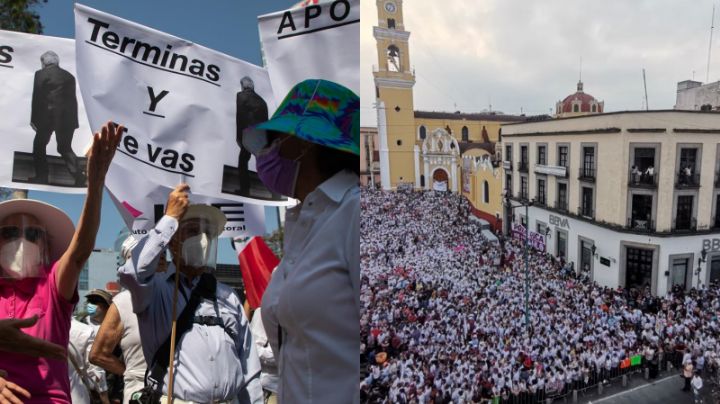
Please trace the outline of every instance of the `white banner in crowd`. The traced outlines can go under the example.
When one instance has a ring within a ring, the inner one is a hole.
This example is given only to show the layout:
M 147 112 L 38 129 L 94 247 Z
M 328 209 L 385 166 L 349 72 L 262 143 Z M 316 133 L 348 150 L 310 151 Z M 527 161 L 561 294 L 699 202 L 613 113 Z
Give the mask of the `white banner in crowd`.
M 98 128 L 110 119 L 128 127 L 107 176 L 106 186 L 117 198 L 132 191 L 140 197 L 154 194 L 157 190 L 136 189 L 136 180 L 148 181 L 164 192 L 183 181 L 189 184 L 193 193 L 210 197 L 268 205 L 288 205 L 288 199 L 269 192 L 254 172 L 254 159 L 239 147 L 240 136 L 245 127 L 267 120 L 276 107 L 267 72 L 262 68 L 156 30 L 81 5 L 75 4 L 76 49 L 80 86 L 92 127 Z M 134 206 L 139 199 L 130 201 Z
M 271 80 L 276 102 L 279 104 L 292 87 L 305 79 L 318 78 L 337 82 L 359 94 L 360 66 L 359 48 L 360 36 L 359 24 L 360 18 L 360 0 L 330 0 L 320 3 L 264 15 L 258 17 L 260 35 L 265 63 Z
M 75 51 L 74 40 L 5 31 L 0 31 L 0 109 L 3 113 L 0 122 L 0 185 L 6 187 L 70 193 L 86 193 L 85 149 L 93 137 L 76 80 Z
M 143 235 L 153 228 L 158 220 L 164 215 L 167 199 L 172 188 L 157 185 L 143 178 L 135 177 L 132 172 L 125 171 L 124 167 L 115 167 L 119 175 L 114 176 L 113 181 L 124 176 L 133 176 L 132 185 L 118 183 L 112 184 L 114 191 L 110 195 L 125 223 L 133 234 Z M 197 195 L 191 189 L 190 196 L 190 202 L 194 204 L 200 203 L 213 205 L 221 209 L 227 218 L 225 230 L 220 237 L 236 238 L 241 237 L 248 237 L 265 234 L 265 207 L 257 204 L 252 204 Z

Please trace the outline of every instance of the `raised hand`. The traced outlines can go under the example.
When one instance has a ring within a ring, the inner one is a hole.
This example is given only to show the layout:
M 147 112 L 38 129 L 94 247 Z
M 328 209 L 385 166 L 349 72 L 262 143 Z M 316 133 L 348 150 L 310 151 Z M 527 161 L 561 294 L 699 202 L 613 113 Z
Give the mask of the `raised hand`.
M 107 171 L 122 137 L 122 133 L 127 130 L 122 125 L 118 125 L 110 121 L 102 127 L 101 131 L 94 134 L 93 142 L 88 155 L 87 169 L 88 181 L 88 186 L 103 186 Z
M 175 189 L 169 194 L 166 211 L 166 215 L 170 216 L 180 221 L 186 212 L 189 205 L 189 194 L 190 186 L 184 183 L 181 183 L 175 187 Z
M 32 337 L 19 329 L 33 326 L 37 321 L 37 316 L 29 318 L 23 319 L 6 319 L 0 320 L 0 350 L 9 352 L 13 352 L 27 355 L 35 357 L 44 357 L 62 360 L 66 358 L 66 352 L 65 348 L 42 339 Z

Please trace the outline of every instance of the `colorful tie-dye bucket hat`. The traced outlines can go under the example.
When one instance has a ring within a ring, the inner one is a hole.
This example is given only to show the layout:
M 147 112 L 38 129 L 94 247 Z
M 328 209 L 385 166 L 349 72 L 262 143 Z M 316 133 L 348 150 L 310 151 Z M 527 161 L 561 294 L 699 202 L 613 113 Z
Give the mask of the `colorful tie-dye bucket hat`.
M 338 150 L 359 155 L 359 130 L 360 108 L 359 98 L 352 90 L 331 81 L 316 79 L 309 79 L 297 84 L 291 89 L 270 120 L 255 126 L 255 130 L 275 131 L 294 135 L 304 140 Z

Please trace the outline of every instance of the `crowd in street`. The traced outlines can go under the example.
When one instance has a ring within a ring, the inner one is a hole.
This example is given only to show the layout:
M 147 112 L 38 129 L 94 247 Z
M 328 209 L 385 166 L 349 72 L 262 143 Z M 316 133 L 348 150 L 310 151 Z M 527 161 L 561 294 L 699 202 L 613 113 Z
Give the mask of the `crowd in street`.
M 662 362 L 677 357 L 676 366 L 694 366 L 695 371 L 715 372 L 720 354 L 720 323 L 716 315 L 720 306 L 720 289 L 716 286 L 686 291 L 677 288 L 663 297 L 654 297 L 646 290 L 601 287 L 589 280 L 586 274 L 576 274 L 571 265 L 544 252 L 530 250 L 527 286 L 523 242 L 506 238 L 494 243 L 483 237 L 479 222 L 469 219 L 472 209 L 465 198 L 450 193 L 431 191 L 388 192 L 363 188 L 361 195 L 361 368 L 361 400 L 367 402 L 398 403 L 482 402 L 498 396 L 503 402 L 563 394 L 575 389 L 606 382 L 634 355 L 641 355 L 653 378 Z M 526 291 L 529 300 L 527 318 L 524 311 Z

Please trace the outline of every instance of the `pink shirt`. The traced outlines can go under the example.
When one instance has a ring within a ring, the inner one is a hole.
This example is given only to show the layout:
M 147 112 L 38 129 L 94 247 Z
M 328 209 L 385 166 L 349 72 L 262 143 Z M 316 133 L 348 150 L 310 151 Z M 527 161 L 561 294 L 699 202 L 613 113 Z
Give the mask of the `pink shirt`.
M 44 339 L 64 347 L 68 347 L 72 311 L 78 300 L 77 289 L 70 303 L 59 294 L 55 280 L 58 265 L 56 261 L 51 267 L 45 269 L 46 278 L 29 278 L 18 281 L 0 279 L 0 318 L 25 318 L 37 315 L 39 321 L 32 327 L 22 329 L 22 331 L 32 336 Z M 0 369 L 7 371 L 8 375 L 7 379 L 14 382 L 28 390 L 33 397 L 24 403 L 56 403 L 71 404 L 67 361 L 32 357 L 15 353 L 1 352 L 0 357 Z

